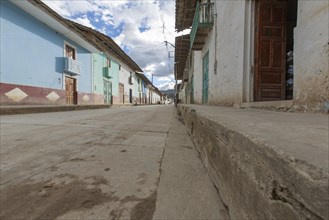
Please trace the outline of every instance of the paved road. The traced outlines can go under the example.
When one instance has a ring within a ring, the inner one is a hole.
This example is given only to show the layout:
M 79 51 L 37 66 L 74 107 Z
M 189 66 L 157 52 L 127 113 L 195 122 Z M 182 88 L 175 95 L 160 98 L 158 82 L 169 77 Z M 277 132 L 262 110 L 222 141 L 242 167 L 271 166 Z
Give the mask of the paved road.
M 109 109 L 5 116 L 1 116 L 1 174 L 0 178 L 1 202 L 0 219 L 76 219 L 80 218 L 91 219 L 227 219 L 226 211 L 220 200 L 216 190 L 209 179 L 183 124 L 178 121 L 173 106 L 145 106 L 141 107 L 124 107 Z

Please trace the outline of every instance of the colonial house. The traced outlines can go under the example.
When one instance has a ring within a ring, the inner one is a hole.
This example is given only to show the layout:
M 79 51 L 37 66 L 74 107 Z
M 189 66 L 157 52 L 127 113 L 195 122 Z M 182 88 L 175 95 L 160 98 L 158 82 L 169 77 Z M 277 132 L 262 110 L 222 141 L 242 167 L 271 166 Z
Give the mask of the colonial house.
M 97 31 L 63 18 L 39 0 L 31 0 L 27 1 L 1 1 L 1 58 L 0 103 L 7 104 L 113 104 L 136 103 L 140 96 L 140 85 L 147 85 L 149 81 L 136 75 L 142 75 L 142 69 L 109 37 Z
M 77 30 L 79 34 L 89 41 L 102 52 L 93 54 L 93 92 L 100 95 L 104 95 L 104 103 L 123 104 L 129 103 L 134 104 L 139 97 L 138 90 L 138 82 L 136 74 L 138 73 L 142 73 L 142 69 L 112 40 L 109 36 L 92 29 L 68 20 L 65 21 L 69 23 L 71 28 Z M 102 102 L 102 99 L 97 101 Z
M 101 53 L 96 47 L 71 30 L 63 18 L 54 12 L 40 1 L 34 1 L 0 1 L 1 11 L 1 33 L 0 37 L 1 43 L 1 62 L 0 69 L 1 73 L 0 88 L 0 92 L 1 104 L 92 104 L 97 95 L 93 94 L 91 82 L 92 53 Z
M 138 81 L 138 85 L 139 85 L 138 89 L 139 95 L 137 103 L 140 104 L 146 104 L 150 102 L 148 102 L 149 92 L 148 85 L 152 85 L 152 83 L 145 75 L 141 73 L 137 73 Z
M 321 111 L 329 105 L 329 42 L 328 1 L 324 0 L 314 1 L 286 0 L 250 0 L 228 1 L 192 0 L 176 0 L 176 29 L 178 32 L 191 28 L 190 34 L 177 37 L 175 55 L 175 76 L 182 81 L 182 102 L 189 103 L 212 105 L 244 106 L 261 107 L 273 107 L 278 106 L 297 111 Z

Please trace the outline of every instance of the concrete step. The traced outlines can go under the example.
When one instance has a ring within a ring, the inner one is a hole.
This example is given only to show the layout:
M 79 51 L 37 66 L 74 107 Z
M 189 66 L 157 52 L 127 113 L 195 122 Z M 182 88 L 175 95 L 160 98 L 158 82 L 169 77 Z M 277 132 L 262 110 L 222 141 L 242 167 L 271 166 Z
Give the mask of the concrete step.
M 324 114 L 304 113 L 294 113 L 278 112 L 255 109 L 240 109 L 225 107 L 217 107 L 193 105 L 179 105 L 178 110 L 200 154 L 204 164 L 212 180 L 218 189 L 220 196 L 227 207 L 231 219 L 328 219 L 329 196 L 328 198 L 328 115 Z

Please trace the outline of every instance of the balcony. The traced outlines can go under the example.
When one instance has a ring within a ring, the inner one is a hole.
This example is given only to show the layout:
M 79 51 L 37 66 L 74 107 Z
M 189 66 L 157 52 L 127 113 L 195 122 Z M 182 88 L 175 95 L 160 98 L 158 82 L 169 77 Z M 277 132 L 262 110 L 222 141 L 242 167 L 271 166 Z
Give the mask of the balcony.
M 110 78 L 112 78 L 111 73 L 111 68 L 109 67 L 103 67 L 103 77 Z
M 193 21 L 192 25 L 192 29 L 190 33 L 190 48 L 193 50 L 202 50 L 203 47 L 205 43 L 206 38 L 208 34 L 212 28 L 214 23 L 214 3 L 197 3 L 197 4 Z
M 64 65 L 64 71 L 69 73 L 71 74 L 80 75 L 81 71 L 80 73 L 80 66 L 81 66 L 80 62 L 76 61 L 76 60 L 66 57 L 65 56 Z

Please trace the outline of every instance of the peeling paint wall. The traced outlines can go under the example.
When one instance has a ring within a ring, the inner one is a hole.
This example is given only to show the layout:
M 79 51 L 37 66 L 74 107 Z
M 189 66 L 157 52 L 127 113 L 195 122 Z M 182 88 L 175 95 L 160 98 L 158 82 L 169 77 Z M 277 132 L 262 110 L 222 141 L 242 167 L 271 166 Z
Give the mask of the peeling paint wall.
M 325 0 L 320 0 L 316 1 L 298 1 L 298 13 L 297 26 L 294 32 L 295 37 L 294 52 L 294 100 L 296 109 L 302 111 L 322 111 L 325 100 L 329 100 L 329 36 L 329 2 Z
M 200 75 L 201 87 L 195 88 L 195 93 L 201 93 L 195 96 L 199 98 L 198 103 L 202 104 L 202 58 L 209 50 L 209 94 L 208 101 L 209 105 L 233 105 L 237 103 L 242 103 L 243 66 L 244 44 L 244 25 L 245 1 L 238 0 L 236 1 L 215 1 L 215 21 L 213 28 L 210 33 L 201 53 L 200 62 L 196 65 L 200 65 L 200 74 L 196 74 L 195 75 L 195 79 Z

